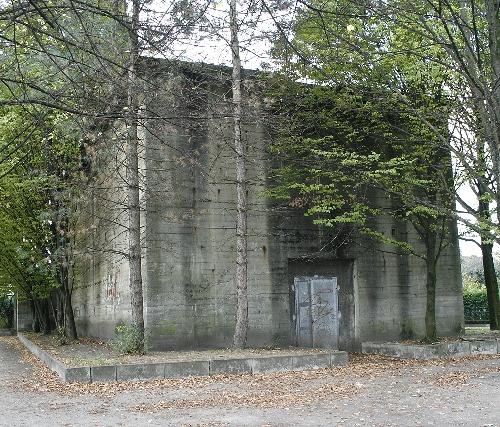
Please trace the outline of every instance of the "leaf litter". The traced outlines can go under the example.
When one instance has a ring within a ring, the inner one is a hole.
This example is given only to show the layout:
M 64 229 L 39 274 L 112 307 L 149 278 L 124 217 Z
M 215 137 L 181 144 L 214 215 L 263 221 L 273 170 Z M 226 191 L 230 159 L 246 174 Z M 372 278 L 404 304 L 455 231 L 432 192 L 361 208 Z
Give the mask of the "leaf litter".
M 428 368 L 451 368 L 455 371 L 439 375 L 429 372 L 428 378 L 415 378 L 428 384 L 443 387 L 460 387 L 467 384 L 469 380 L 488 372 L 500 372 L 500 367 L 482 367 L 468 372 L 457 370 L 465 362 L 475 362 L 483 360 L 500 359 L 500 355 L 481 355 L 458 358 L 425 360 L 397 359 L 379 355 L 366 355 L 351 353 L 348 366 L 304 371 L 283 372 L 259 374 L 228 374 L 177 379 L 166 379 L 101 383 L 65 383 L 43 363 L 33 355 L 14 337 L 2 337 L 3 341 L 16 348 L 21 354 L 23 360 L 34 368 L 31 374 L 16 381 L 15 386 L 34 392 L 51 392 L 63 395 L 93 395 L 111 397 L 124 392 L 135 391 L 183 390 L 193 397 L 158 401 L 150 404 L 143 403 L 131 406 L 129 410 L 141 412 L 154 412 L 162 410 L 225 406 L 246 406 L 268 408 L 293 408 L 310 405 L 316 402 L 353 397 L 366 391 L 372 381 L 381 375 L 398 377 L 405 370 L 417 367 Z

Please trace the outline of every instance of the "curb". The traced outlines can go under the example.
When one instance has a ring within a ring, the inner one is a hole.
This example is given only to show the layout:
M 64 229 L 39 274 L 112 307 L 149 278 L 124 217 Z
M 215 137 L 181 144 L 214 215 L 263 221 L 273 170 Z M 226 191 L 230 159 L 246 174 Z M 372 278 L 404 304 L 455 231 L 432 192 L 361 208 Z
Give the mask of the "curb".
M 378 354 L 403 359 L 415 359 L 422 360 L 446 358 L 461 357 L 484 354 L 489 355 L 500 354 L 500 340 L 495 339 L 493 340 L 470 340 L 446 342 L 433 344 L 424 345 L 393 343 L 388 343 L 366 342 L 362 343 L 362 354 Z
M 226 374 L 253 374 L 321 369 L 336 366 L 345 366 L 348 362 L 348 353 L 344 351 L 332 351 L 320 354 L 288 355 L 282 355 L 254 358 L 211 359 L 203 360 L 140 364 L 124 364 L 81 367 L 69 367 L 57 360 L 21 333 L 18 333 L 18 338 L 25 346 L 32 353 L 48 366 L 52 371 L 56 372 L 63 382 L 82 382 L 87 383 L 138 380 L 186 378 L 192 376 L 202 376 Z

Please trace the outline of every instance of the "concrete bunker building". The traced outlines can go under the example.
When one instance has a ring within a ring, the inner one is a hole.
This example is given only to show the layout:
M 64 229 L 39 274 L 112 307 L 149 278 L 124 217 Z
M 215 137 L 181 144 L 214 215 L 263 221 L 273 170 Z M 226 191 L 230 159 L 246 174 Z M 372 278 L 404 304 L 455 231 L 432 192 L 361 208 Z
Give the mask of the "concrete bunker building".
M 235 214 L 236 204 L 234 160 L 231 144 L 232 121 L 229 70 L 191 65 L 173 66 L 162 61 L 151 61 L 144 75 L 140 155 L 143 240 L 143 273 L 145 322 L 153 349 L 166 349 L 227 347 L 231 345 L 235 319 Z M 268 151 L 269 136 L 264 117 L 264 100 L 256 87 L 255 78 L 245 81 L 245 108 L 243 134 L 248 146 L 248 238 L 249 346 L 289 345 L 337 347 L 344 350 L 359 349 L 361 342 L 423 336 L 426 300 L 424 263 L 416 257 L 387 251 L 382 242 L 370 241 L 365 245 L 339 245 L 334 232 L 316 226 L 300 212 L 280 206 L 264 197 L 273 160 Z M 123 255 L 127 250 L 124 172 L 119 137 L 108 131 L 93 160 L 96 176 L 81 204 L 78 220 L 82 231 L 77 243 L 81 250 L 74 268 L 75 285 L 73 304 L 79 334 L 107 339 L 112 337 L 117 323 L 130 321 L 130 298 L 128 286 L 128 263 Z M 463 328 L 463 309 L 459 249 L 455 224 L 450 224 L 455 244 L 447 247 L 438 264 L 437 302 L 438 335 L 457 335 Z M 411 225 L 388 217 L 377 219 L 377 230 L 388 234 L 396 233 L 415 245 L 418 238 Z M 374 194 L 381 206 L 388 202 L 382 195 Z

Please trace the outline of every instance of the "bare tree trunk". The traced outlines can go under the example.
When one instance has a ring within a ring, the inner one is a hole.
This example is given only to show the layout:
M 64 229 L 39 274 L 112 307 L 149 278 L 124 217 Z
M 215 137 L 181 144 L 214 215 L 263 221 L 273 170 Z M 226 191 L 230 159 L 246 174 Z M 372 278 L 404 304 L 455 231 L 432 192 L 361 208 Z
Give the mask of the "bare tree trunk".
M 492 244 L 482 242 L 481 245 L 482 257 L 485 283 L 487 291 L 489 313 L 490 327 L 491 330 L 500 330 L 500 304 L 498 283 L 492 254 Z
M 70 244 L 69 237 L 69 223 L 66 202 L 62 200 L 60 196 L 68 186 L 67 176 L 59 168 L 55 167 L 51 162 L 53 154 L 52 140 L 48 139 L 46 146 L 47 169 L 49 173 L 56 174 L 65 184 L 60 188 L 52 190 L 50 196 L 50 200 L 55 208 L 55 219 L 52 223 L 51 227 L 53 244 L 57 258 L 58 278 L 59 286 L 54 296 L 56 297 L 57 307 L 53 307 L 51 295 L 48 299 L 53 310 L 54 318 L 57 327 L 64 327 L 67 336 L 73 339 L 77 339 L 77 333 L 72 304 L 69 280 L 69 273 L 70 257 L 69 248 Z
M 498 283 L 492 254 L 493 244 L 487 236 L 481 236 L 481 247 L 483 267 L 485 284 L 487 291 L 488 304 L 490 324 L 490 329 L 495 330 L 500 329 L 500 301 Z M 485 185 L 481 179 L 478 186 L 479 210 L 479 216 L 484 219 L 486 224 L 487 224 L 490 219 L 490 206 L 488 201 L 484 198 L 485 194 L 484 190 Z
M 78 337 L 74 315 L 72 304 L 71 295 L 69 288 L 69 284 L 67 268 L 63 268 L 67 271 L 64 272 L 64 282 L 61 289 L 62 306 L 64 311 L 64 323 L 66 332 L 68 336 L 72 339 L 77 339 Z
M 141 342 L 144 341 L 143 294 L 142 281 L 141 258 L 141 233 L 140 210 L 139 175 L 138 148 L 138 112 L 139 108 L 137 88 L 137 64 L 139 56 L 139 40 L 138 36 L 139 26 L 140 0 L 132 0 L 132 16 L 129 31 L 130 50 L 127 87 L 128 93 L 127 136 L 126 158 L 127 198 L 128 202 L 129 228 L 128 232 L 129 240 L 129 266 L 130 270 L 129 285 L 131 293 L 131 305 L 132 323 L 137 329 Z
M 61 245 L 62 255 L 62 261 L 59 266 L 60 284 L 60 293 L 61 303 L 60 305 L 63 309 L 63 316 L 65 329 L 68 336 L 72 339 L 77 339 L 77 332 L 72 303 L 70 286 L 69 281 L 69 262 L 70 262 L 68 250 L 68 234 L 69 223 L 67 214 L 63 213 L 60 219 L 60 231 L 57 237 Z
M 32 330 L 37 333 L 40 332 L 40 323 L 37 310 L 36 307 L 34 297 L 31 297 L 30 302 L 30 306 L 32 318 Z
M 236 180 L 237 202 L 236 241 L 236 282 L 237 296 L 236 323 L 233 341 L 234 348 L 244 348 L 247 340 L 248 322 L 248 301 L 247 278 L 247 208 L 246 185 L 245 145 L 241 135 L 242 98 L 241 93 L 241 65 L 238 34 L 237 9 L 236 0 L 230 0 L 230 21 L 232 64 L 232 93 L 234 124 L 234 144 L 236 156 Z
M 488 233 L 480 236 L 481 242 L 480 246 L 482 254 L 482 260 L 485 284 L 487 291 L 488 307 L 489 311 L 490 329 L 495 330 L 500 329 L 500 300 L 498 284 L 494 263 L 492 252 L 493 248 L 493 243 L 488 235 L 491 230 L 488 226 Z M 490 203 L 487 198 L 487 188 L 485 172 L 482 172 L 477 182 L 478 198 L 478 215 L 484 224 L 489 224 L 491 221 Z M 484 143 L 479 139 L 478 148 L 478 160 L 483 171 L 486 171 L 485 150 Z
M 51 329 L 51 325 L 49 307 L 47 299 L 41 299 L 35 298 L 33 301 L 34 305 L 34 309 L 36 318 L 37 318 L 39 327 L 38 331 L 35 330 L 35 332 L 41 331 L 42 333 L 46 335 L 50 334 Z
M 63 314 L 61 310 L 60 309 L 60 300 L 61 298 L 60 293 L 58 288 L 56 291 L 52 292 L 51 293 L 48 300 L 49 300 L 49 305 L 51 309 L 52 314 L 56 324 L 56 328 L 63 327 L 64 325 L 64 319 L 62 315 Z
M 430 231 L 427 233 L 426 246 L 426 268 L 427 272 L 426 283 L 426 303 L 425 326 L 426 333 L 424 338 L 428 341 L 435 341 L 437 337 L 436 316 L 436 257 L 437 253 L 436 242 L 436 236 L 434 232 Z

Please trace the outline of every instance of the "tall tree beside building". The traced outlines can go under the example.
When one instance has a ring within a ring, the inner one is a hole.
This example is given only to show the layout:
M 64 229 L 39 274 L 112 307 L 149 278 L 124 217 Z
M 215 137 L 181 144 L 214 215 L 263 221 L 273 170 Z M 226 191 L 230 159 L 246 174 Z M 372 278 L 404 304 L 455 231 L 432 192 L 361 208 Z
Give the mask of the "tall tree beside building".
M 241 127 L 242 115 L 241 64 L 239 38 L 238 10 L 236 0 L 230 0 L 230 43 L 232 62 L 232 88 L 233 120 L 234 124 L 233 133 L 236 173 L 236 193 L 237 197 L 236 218 L 236 273 L 235 277 L 237 305 L 236 310 L 236 322 L 233 343 L 236 348 L 242 348 L 246 346 L 248 327 L 248 280 L 247 265 L 248 261 L 247 244 L 247 206 L 246 183 L 246 154 L 245 143 L 242 137 Z
M 279 106 L 283 119 L 276 131 L 278 138 L 273 147 L 282 166 L 275 171 L 276 187 L 270 192 L 274 197 L 289 201 L 290 205 L 302 209 L 317 224 L 328 227 L 349 229 L 351 236 L 367 236 L 384 244 L 380 250 L 401 251 L 420 258 L 425 265 L 427 276 L 426 282 L 425 333 L 428 340 L 436 339 L 436 304 L 437 264 L 443 252 L 453 239 L 453 231 L 447 211 L 452 203 L 449 180 L 451 169 L 449 153 L 439 149 L 429 135 L 416 127 L 405 105 L 389 95 L 381 99 L 367 89 L 320 86 L 313 87 L 299 83 L 285 86 L 276 95 L 280 100 Z M 384 233 L 376 225 L 384 216 L 411 223 L 419 238 L 418 242 L 408 241 L 406 235 L 401 236 Z M 392 202 L 389 206 L 377 204 L 377 192 Z
M 448 214 L 462 223 L 485 242 L 500 243 L 499 225 L 500 221 L 500 192 L 500 91 L 498 83 L 500 76 L 500 22 L 498 1 L 479 2 L 456 0 L 444 3 L 440 1 L 405 1 L 361 3 L 308 0 L 301 2 L 292 22 L 275 19 L 278 29 L 278 46 L 285 55 L 282 63 L 294 67 L 295 75 L 307 74 L 309 78 L 351 85 L 354 81 L 389 89 L 412 109 L 412 100 L 406 89 L 408 83 L 429 86 L 446 82 L 442 95 L 450 109 L 449 127 L 437 126 L 433 120 L 431 110 L 413 109 L 412 116 L 419 120 L 420 126 L 432 132 L 440 145 L 446 148 L 453 156 L 456 182 L 469 186 L 476 197 L 475 203 L 463 198 L 456 184 L 454 194 L 460 209 L 450 208 Z M 492 280 L 488 285 L 492 296 L 490 310 L 498 320 L 494 300 L 499 292 Z M 491 269 L 492 264 L 487 246 L 483 245 L 485 268 Z
M 141 4 L 139 0 L 132 0 L 130 5 L 131 9 L 131 18 L 129 24 L 129 57 L 127 73 L 127 102 L 126 123 L 127 127 L 126 140 L 126 173 L 128 224 L 128 257 L 130 273 L 129 284 L 131 295 L 131 313 L 132 321 L 137 333 L 139 350 L 143 350 L 144 344 L 143 284 L 142 278 L 141 231 L 140 189 L 139 174 L 139 98 L 138 71 L 139 49 L 139 32 Z

